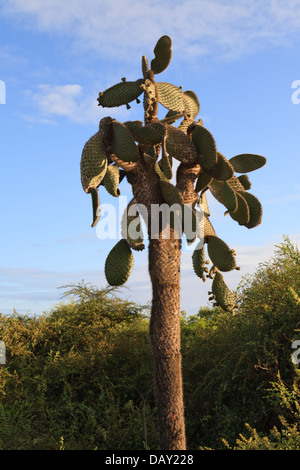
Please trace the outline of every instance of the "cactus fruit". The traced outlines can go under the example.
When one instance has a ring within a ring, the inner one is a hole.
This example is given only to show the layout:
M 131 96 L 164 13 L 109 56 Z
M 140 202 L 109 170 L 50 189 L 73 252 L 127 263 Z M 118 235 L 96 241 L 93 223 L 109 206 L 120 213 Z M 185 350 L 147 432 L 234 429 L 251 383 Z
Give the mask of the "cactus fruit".
M 231 158 L 229 161 L 233 167 L 236 172 L 241 173 L 246 173 L 251 172 L 260 168 L 265 165 L 266 161 L 266 158 L 260 155 L 252 154 L 241 154 Z
M 105 264 L 105 275 L 108 283 L 112 286 L 120 286 L 124 284 L 128 279 L 133 267 L 134 261 L 132 253 L 130 248 L 127 242 L 122 238 L 112 249 L 108 255 Z
M 171 60 L 172 52 L 171 48 L 172 42 L 169 36 L 165 35 L 158 40 L 154 49 L 155 58 L 151 62 L 151 69 L 154 74 L 158 74 L 164 71 L 168 66 Z
M 136 162 L 139 157 L 138 149 L 130 132 L 125 125 L 117 121 L 113 121 L 111 124 L 112 132 L 112 150 L 115 155 L 121 160 L 128 162 Z
M 133 101 L 139 97 L 142 93 L 144 89 L 140 86 L 144 83 L 144 79 L 138 79 L 137 81 L 131 82 L 123 81 L 109 88 L 105 91 L 99 93 L 98 102 L 99 106 L 106 107 L 118 107 L 122 105 L 128 105 L 128 103 Z
M 236 264 L 235 255 L 234 251 L 230 249 L 226 243 L 215 235 L 211 235 L 206 237 L 205 241 L 207 245 L 208 254 L 214 266 L 215 266 L 221 271 L 226 271 L 224 272 L 230 271 L 236 268 Z
M 234 313 L 236 306 L 236 297 L 227 286 L 221 273 L 217 271 L 214 277 L 212 284 L 212 292 L 217 303 L 223 309 L 230 312 Z
M 81 175 L 81 180 L 82 186 L 85 192 L 89 192 L 90 188 L 97 188 L 101 183 L 104 177 L 107 170 L 107 161 L 106 150 L 103 141 L 102 137 L 99 131 L 88 140 L 83 149 L 81 159 L 80 165 Z
M 210 170 L 216 166 L 217 162 L 217 153 L 216 144 L 214 139 L 212 135 L 206 128 L 201 125 L 195 124 L 192 129 L 192 141 L 197 151 L 198 155 L 198 160 L 201 166 L 205 169 Z

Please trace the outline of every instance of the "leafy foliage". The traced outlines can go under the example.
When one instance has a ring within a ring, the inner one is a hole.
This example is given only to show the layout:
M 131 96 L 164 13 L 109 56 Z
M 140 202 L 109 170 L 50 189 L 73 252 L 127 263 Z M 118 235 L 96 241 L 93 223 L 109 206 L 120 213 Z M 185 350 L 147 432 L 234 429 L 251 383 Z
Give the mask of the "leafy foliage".
M 68 301 L 58 305 L 50 312 L 37 317 L 21 316 L 15 312 L 8 316 L 0 315 L 0 337 L 6 344 L 7 364 L 0 366 L 0 449 L 157 449 L 157 438 L 155 408 L 152 390 L 152 360 L 148 334 L 149 314 L 147 306 L 139 306 L 121 299 L 115 288 L 97 289 L 83 283 L 65 287 Z M 239 306 L 237 316 L 228 315 L 220 307 L 201 308 L 196 316 L 181 316 L 183 367 L 188 448 L 241 449 L 300 449 L 299 366 L 291 361 L 293 340 L 299 339 L 300 323 L 300 252 L 287 238 L 278 246 L 272 259 L 259 265 L 255 273 L 244 278 L 238 290 Z

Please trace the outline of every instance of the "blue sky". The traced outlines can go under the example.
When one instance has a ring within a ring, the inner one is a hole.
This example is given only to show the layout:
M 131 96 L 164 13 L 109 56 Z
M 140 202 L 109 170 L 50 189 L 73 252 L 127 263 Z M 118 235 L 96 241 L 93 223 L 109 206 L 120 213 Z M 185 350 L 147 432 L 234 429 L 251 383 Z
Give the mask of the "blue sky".
M 223 215 L 224 208 L 210 197 L 211 218 L 217 234 L 237 251 L 237 261 L 242 270 L 226 274 L 226 280 L 232 288 L 236 287 L 242 275 L 254 271 L 259 262 L 269 259 L 284 233 L 296 244 L 300 241 L 299 213 L 300 193 L 300 105 L 292 96 L 300 98 L 292 84 L 299 79 L 300 0 L 282 2 L 274 0 L 247 1 L 197 0 L 176 1 L 96 0 L 71 0 L 64 2 L 57 0 L 2 0 L 0 4 L 0 78 L 6 85 L 6 104 L 0 104 L 1 206 L 0 311 L 9 314 L 14 307 L 19 313 L 42 313 L 58 302 L 62 292 L 58 287 L 83 280 L 103 288 L 106 284 L 103 269 L 106 256 L 117 240 L 100 240 L 91 225 L 91 201 L 81 188 L 79 169 L 81 153 L 84 143 L 96 132 L 100 118 L 109 115 L 121 121 L 143 118 L 142 105 L 133 105 L 129 112 L 125 107 L 114 110 L 98 108 L 96 100 L 99 92 L 120 81 L 122 76 L 131 81 L 141 77 L 141 58 L 143 54 L 151 61 L 156 40 L 167 33 L 173 40 L 173 56 L 170 66 L 158 79 L 195 91 L 201 104 L 200 117 L 214 136 L 219 150 L 229 158 L 240 153 L 257 153 L 267 156 L 267 166 L 248 175 L 252 182 L 252 192 L 261 200 L 264 212 L 262 225 L 251 230 L 241 227 Z M 190 250 L 184 250 L 182 264 L 182 308 L 192 314 L 207 303 L 209 283 L 204 284 L 193 274 Z M 147 268 L 147 255 L 146 251 L 135 254 L 135 265 L 128 284 L 119 293 L 126 298 L 143 304 L 152 298 Z M 102 189 L 100 197 L 102 203 L 118 203 Z M 124 181 L 120 187 L 122 196 L 129 196 L 129 188 Z

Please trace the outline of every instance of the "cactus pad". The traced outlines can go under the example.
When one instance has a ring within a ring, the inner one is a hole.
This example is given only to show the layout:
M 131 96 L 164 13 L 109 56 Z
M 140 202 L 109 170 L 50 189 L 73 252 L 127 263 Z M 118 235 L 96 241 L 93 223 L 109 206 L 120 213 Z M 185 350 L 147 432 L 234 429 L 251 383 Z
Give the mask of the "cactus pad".
M 146 145 L 150 146 L 155 145 L 161 142 L 164 136 L 165 132 L 165 127 L 162 123 L 158 122 L 154 122 L 143 126 L 142 121 L 128 121 L 124 123 L 131 133 L 135 141 L 142 145 Z
M 243 225 L 246 226 L 250 220 L 250 212 L 249 207 L 245 198 L 238 192 L 236 192 L 237 202 L 237 209 L 234 211 L 229 210 L 229 215 L 230 213 L 231 218 L 239 223 L 239 225 Z
M 128 162 L 136 162 L 139 156 L 138 149 L 130 132 L 125 125 L 117 121 L 113 121 L 111 124 L 112 132 L 112 149 L 114 154 L 121 160 Z
M 205 254 L 205 250 L 203 244 L 202 246 L 202 242 L 199 242 L 195 248 L 192 257 L 192 263 L 195 274 L 199 277 L 204 281 L 206 280 L 205 273 L 209 271 L 208 270 L 206 266 Z
M 197 161 L 197 152 L 195 147 L 187 135 L 176 127 L 169 125 L 167 128 L 166 145 L 166 149 L 169 155 L 174 158 L 184 163 L 193 163 Z
M 172 47 L 172 42 L 169 36 L 163 35 L 158 41 L 154 49 L 155 58 L 151 62 L 151 69 L 154 74 L 158 74 L 164 71 L 168 66 L 170 62 L 172 54 L 171 45 Z
M 98 99 L 99 106 L 106 107 L 118 107 L 122 105 L 126 105 L 130 102 L 138 98 L 142 93 L 144 89 L 140 86 L 144 83 L 144 79 L 139 79 L 136 81 L 130 82 L 123 81 L 109 88 L 103 92 L 100 92 Z
M 131 248 L 137 251 L 142 251 L 145 247 L 143 240 L 143 235 L 141 225 L 141 221 L 137 206 L 135 199 L 132 199 L 125 210 L 122 217 L 121 226 L 122 238 L 125 239 Z
M 262 219 L 262 207 L 260 202 L 255 196 L 248 192 L 244 191 L 239 193 L 245 200 L 249 208 L 249 216 L 250 214 L 249 220 L 245 225 L 248 229 L 253 228 L 257 226 L 261 223 Z
M 190 90 L 188 90 L 183 93 L 183 97 L 182 97 L 185 109 L 186 112 L 188 117 L 194 120 L 198 114 L 200 110 L 200 104 L 198 98 L 194 92 Z
M 237 197 L 235 192 L 230 185 L 226 182 L 222 182 L 214 180 L 212 180 L 209 185 L 209 189 L 213 196 L 221 203 L 230 211 L 234 212 L 237 208 Z
M 156 82 L 156 86 L 158 94 L 158 99 L 161 104 L 167 109 L 181 113 L 184 111 L 183 94 L 182 90 L 174 85 L 164 82 Z
M 228 311 L 233 313 L 236 307 L 236 297 L 231 291 L 226 284 L 224 280 L 223 275 L 219 272 L 217 272 L 214 277 L 212 284 L 212 291 L 214 296 L 217 303 L 223 310 Z
M 217 152 L 217 163 L 215 167 L 211 170 L 209 172 L 210 175 L 215 179 L 219 181 L 226 181 L 230 179 L 234 176 L 234 171 L 233 167 L 227 159 L 219 152 Z
M 232 157 L 229 161 L 233 167 L 236 172 L 241 173 L 247 173 L 255 170 L 260 168 L 265 165 L 266 161 L 266 158 L 260 155 L 252 154 L 241 154 L 234 157 Z
M 172 184 L 168 181 L 160 180 L 159 184 L 160 184 L 161 193 L 164 200 L 168 205 L 178 204 L 182 204 L 182 197 L 178 189 Z
M 101 134 L 98 132 L 88 140 L 83 149 L 81 159 L 80 165 L 81 175 L 81 181 L 84 191 L 88 193 L 90 188 L 96 188 L 100 185 L 103 178 L 107 170 L 107 160 L 106 151 Z
M 108 283 L 112 286 L 120 286 L 124 284 L 128 279 L 133 267 L 134 261 L 132 253 L 130 248 L 127 242 L 122 238 L 112 249 L 108 255 L 105 264 L 105 275 Z
M 108 165 L 107 171 L 103 180 L 103 183 L 107 192 L 113 196 L 117 197 L 120 196 L 120 191 L 118 187 L 120 180 L 120 173 L 118 165 L 114 164 L 109 166 Z
M 216 236 L 207 236 L 206 239 L 208 254 L 214 266 L 215 266 L 221 271 L 226 271 L 224 272 L 230 271 L 236 268 L 235 254 L 234 250 L 231 250 L 225 242 Z
M 206 169 L 210 170 L 216 166 L 217 162 L 217 153 L 215 141 L 212 135 L 206 128 L 201 125 L 195 124 L 195 125 L 192 131 L 192 141 L 197 150 L 198 156 L 198 160 L 201 166 L 202 166 Z
M 92 199 L 93 217 L 93 221 L 91 226 L 92 228 L 95 227 L 98 222 L 100 218 L 101 208 L 100 203 L 99 194 L 97 189 L 92 187 L 89 191 L 91 195 Z
M 237 178 L 244 188 L 246 190 L 252 189 L 251 188 L 251 183 L 249 179 L 248 175 L 244 174 L 242 175 L 241 175 Z

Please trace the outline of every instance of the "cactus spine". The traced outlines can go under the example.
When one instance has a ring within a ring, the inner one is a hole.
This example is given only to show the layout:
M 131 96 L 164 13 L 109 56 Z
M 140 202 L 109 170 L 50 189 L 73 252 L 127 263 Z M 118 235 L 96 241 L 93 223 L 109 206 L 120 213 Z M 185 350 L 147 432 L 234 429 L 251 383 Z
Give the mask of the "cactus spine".
M 132 187 L 133 199 L 129 204 L 122 219 L 122 238 L 109 252 L 105 265 L 105 272 L 108 283 L 112 285 L 124 285 L 132 271 L 134 262 L 132 250 L 137 252 L 144 249 L 139 206 L 147 208 L 147 214 L 142 214 L 148 230 L 149 246 L 149 270 L 153 293 L 150 324 L 150 335 L 153 357 L 155 396 L 158 414 L 160 446 L 163 450 L 186 450 L 181 367 L 180 338 L 180 276 L 181 240 L 183 233 L 189 243 L 198 242 L 191 258 L 196 276 L 203 280 L 212 279 L 212 300 L 224 310 L 234 313 L 236 308 L 236 297 L 227 286 L 222 273 L 237 269 L 235 252 L 217 236 L 210 220 L 211 216 L 206 197 L 208 191 L 225 207 L 227 214 L 240 225 L 250 229 L 260 224 L 262 217 L 261 204 L 255 196 L 247 191 L 252 187 L 246 174 L 262 167 L 266 162 L 266 158 L 255 154 L 241 154 L 228 159 L 218 150 L 216 142 L 210 131 L 204 127 L 201 119 L 196 120 L 201 107 L 198 98 L 192 90 L 183 91 L 181 86 L 155 80 L 155 75 L 163 72 L 169 65 L 172 55 L 172 40 L 166 35 L 158 39 L 150 66 L 146 56 L 142 57 L 142 77 L 129 83 L 125 79 L 98 95 L 99 106 L 111 108 L 124 105 L 129 109 L 132 102 L 140 103 L 139 97 L 143 94 L 142 103 L 145 121 L 128 121 L 121 123 L 109 116 L 100 121 L 99 130 L 84 146 L 81 161 L 81 179 L 84 192 L 91 193 L 93 205 L 93 227 L 100 218 L 100 204 L 98 189 L 102 187 L 115 197 L 120 195 L 119 185 L 124 176 Z M 159 222 L 155 238 L 151 230 L 151 221 L 154 205 L 172 206 L 174 203 L 190 216 L 180 220 L 182 230 L 179 237 L 174 224 L 170 223 L 168 237 L 165 237 L 165 225 Z M 159 105 L 167 109 L 167 113 L 163 119 L 157 118 Z M 177 160 L 176 183 L 171 181 L 174 174 L 173 159 Z M 137 236 L 133 236 L 130 227 L 137 228 Z

